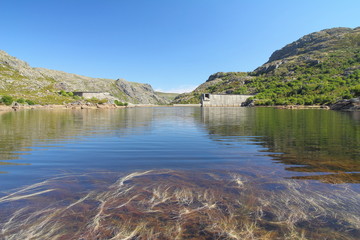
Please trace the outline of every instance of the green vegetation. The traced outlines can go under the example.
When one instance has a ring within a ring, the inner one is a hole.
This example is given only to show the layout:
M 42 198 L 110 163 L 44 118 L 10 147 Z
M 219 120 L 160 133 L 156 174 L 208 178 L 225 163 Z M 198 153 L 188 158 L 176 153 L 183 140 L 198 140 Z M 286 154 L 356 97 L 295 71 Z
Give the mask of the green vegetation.
M 35 102 L 31 100 L 25 100 L 25 102 L 29 105 L 35 105 Z
M 75 94 L 72 92 L 67 92 L 63 90 L 62 89 L 59 93 L 60 95 L 66 97 L 70 97 L 75 100 L 79 100 L 83 99 L 83 98 L 77 95 L 73 95 Z
M 121 102 L 117 100 L 115 100 L 114 103 L 118 106 L 128 106 L 128 103 L 126 102 Z
M 177 98 L 178 102 L 186 103 L 190 100 L 199 103 L 200 100 L 196 97 L 203 93 L 256 94 L 255 99 L 256 105 L 315 105 L 332 104 L 339 100 L 360 97 L 360 29 L 350 30 L 341 30 L 333 29 L 331 35 L 326 31 L 313 34 L 313 40 L 304 44 L 300 38 L 293 46 L 283 48 L 280 52 L 275 52 L 271 58 L 276 60 L 271 61 L 252 72 L 247 73 L 239 72 L 217 73 L 209 77 L 208 85 L 213 79 L 218 79 L 216 83 L 207 87 L 201 88 L 201 86 L 195 91 Z M 342 34 L 340 38 L 338 34 Z M 297 48 L 296 52 L 293 48 Z
M 35 102 L 31 100 L 27 99 L 21 98 L 15 100 L 12 96 L 4 95 L 4 97 L 3 95 L 1 99 L 0 97 L 0 104 L 4 104 L 8 106 L 12 105 L 15 101 L 16 102 L 20 104 L 36 105 L 35 104 Z
M 124 102 L 140 103 L 140 101 L 147 102 L 151 102 L 157 104 L 164 104 L 169 102 L 154 94 L 151 86 L 145 84 L 130 82 L 123 79 L 116 80 L 99 78 L 92 78 L 63 72 L 59 71 L 40 68 L 33 68 L 23 61 L 11 56 L 5 52 L 0 50 L 0 97 L 6 95 L 12 96 L 15 99 L 30 99 L 35 102 L 41 104 L 64 104 L 71 103 L 75 101 L 83 100 L 83 98 L 74 95 L 73 92 L 69 92 L 59 89 L 68 89 L 73 91 L 78 90 L 86 92 L 107 92 Z M 131 91 L 125 93 L 125 89 L 131 89 Z
M 68 96 L 73 97 L 74 96 L 73 92 L 67 92 L 63 90 L 62 90 L 58 93 L 62 96 Z
M 108 102 L 108 100 L 106 99 L 99 99 L 94 97 L 90 99 L 86 99 L 87 102 L 95 104 L 103 104 Z
M 27 101 L 25 99 L 21 98 L 19 99 L 17 99 L 16 102 L 22 104 L 23 104 Z
M 9 96 L 6 96 L 6 95 L 2 97 L 0 101 L 0 103 L 2 103 L 8 106 L 10 106 L 14 101 L 13 97 Z

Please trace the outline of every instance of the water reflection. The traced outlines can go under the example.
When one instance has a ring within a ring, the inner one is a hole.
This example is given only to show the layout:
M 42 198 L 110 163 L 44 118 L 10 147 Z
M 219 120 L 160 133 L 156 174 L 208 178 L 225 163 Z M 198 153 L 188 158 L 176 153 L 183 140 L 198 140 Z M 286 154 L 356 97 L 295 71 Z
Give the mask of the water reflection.
M 71 153 L 62 157 L 74 163 L 90 154 L 94 157 L 102 154 L 104 159 L 113 158 L 113 154 L 123 154 L 124 160 L 138 161 L 142 159 L 144 169 L 160 166 L 170 162 L 181 161 L 189 163 L 190 158 L 202 162 L 229 162 L 234 165 L 247 159 L 255 164 L 270 164 L 269 159 L 284 164 L 287 171 L 302 173 L 285 177 L 300 179 L 314 179 L 332 183 L 343 182 L 358 183 L 360 168 L 360 126 L 359 113 L 344 113 L 320 110 L 281 110 L 269 108 L 159 108 L 134 108 L 118 110 L 35 110 L 4 113 L 0 115 L 0 173 L 5 173 L 10 165 L 32 164 L 35 157 L 24 157 L 30 154 L 34 155 L 34 151 L 48 151 L 50 155 L 60 155 L 67 151 Z M 53 150 L 64 147 L 63 152 Z M 208 142 L 206 138 L 210 139 L 217 147 Z M 169 168 L 176 166 L 170 164 L 165 166 Z M 131 151 L 138 153 L 131 155 Z M 35 160 L 40 161 L 42 156 Z
M 359 179 L 359 134 L 360 123 L 357 114 L 315 110 L 279 110 L 268 108 L 134 108 L 117 110 L 98 110 L 23 111 L 0 114 L 0 151 L 1 171 L 9 170 L 7 174 L 0 174 L 0 239 L 6 239 L 352 239 L 360 239 L 360 208 Z
M 22 151 L 26 151 L 35 143 L 39 143 L 44 144 L 82 137 L 90 136 L 96 134 L 115 134 L 118 136 L 125 136 L 129 134 L 136 134 L 135 128 L 141 128 L 140 132 L 148 130 L 151 123 L 152 115 L 152 108 L 147 109 L 142 109 L 139 115 L 139 109 L 135 109 L 131 111 L 99 110 L 33 110 L 14 112 L 8 112 L 0 115 L 0 160 L 12 160 L 19 159 L 19 155 L 23 155 Z M 8 162 L 0 162 L 0 164 L 11 164 Z
M 293 176 L 293 178 L 300 179 L 314 179 L 332 183 L 345 182 L 360 183 L 360 150 L 359 146 L 360 140 L 360 123 L 358 113 L 343 113 L 331 111 L 317 110 L 282 110 L 270 108 L 244 109 L 246 108 L 204 108 L 202 111 L 202 121 L 206 126 L 210 135 L 209 137 L 217 141 L 225 138 L 227 143 L 235 142 L 244 139 L 243 136 L 258 136 L 249 138 L 257 144 L 261 144 L 269 151 L 282 154 L 272 155 L 277 162 L 287 165 L 286 170 L 295 172 L 334 173 L 340 174 L 314 174 L 311 176 Z

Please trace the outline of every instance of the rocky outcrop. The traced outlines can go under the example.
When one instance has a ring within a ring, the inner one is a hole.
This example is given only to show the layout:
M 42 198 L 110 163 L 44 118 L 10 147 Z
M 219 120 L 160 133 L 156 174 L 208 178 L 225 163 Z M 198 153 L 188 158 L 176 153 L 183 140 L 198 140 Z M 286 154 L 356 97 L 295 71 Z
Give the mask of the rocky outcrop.
M 278 60 L 279 61 L 275 61 L 268 63 L 264 64 L 253 71 L 258 75 L 265 74 L 266 74 L 273 71 L 277 69 L 284 63 L 286 63 L 286 61 Z
M 328 48 L 331 43 L 337 39 L 342 38 L 344 34 L 349 33 L 357 29 L 345 28 L 330 28 L 332 29 L 327 29 L 317 32 L 306 35 L 298 40 L 291 43 L 287 45 L 279 50 L 275 51 L 270 57 L 268 63 L 271 62 L 293 56 L 325 48 Z
M 205 82 L 209 82 L 214 80 L 224 78 L 222 77 L 226 76 L 227 73 L 223 72 L 217 72 L 217 73 L 210 75 L 207 81 Z
M 151 85 L 132 82 L 129 82 L 123 79 L 120 79 L 116 80 L 116 85 L 119 90 L 123 92 L 129 97 L 137 101 L 134 103 L 151 104 L 157 103 L 160 104 L 164 104 L 168 102 L 166 99 L 156 94 Z
M 42 68 L 32 68 L 29 64 L 10 55 L 5 52 L 0 50 L 0 92 L 3 91 L 11 94 L 12 90 L 18 94 L 24 92 L 39 96 L 45 97 L 61 90 L 69 92 L 107 92 L 116 98 L 122 101 L 134 103 L 151 104 L 164 104 L 168 102 L 165 98 L 157 95 L 149 84 L 146 84 L 131 82 L 121 79 L 116 80 L 99 78 L 93 78 L 80 75 Z
M 348 100 L 343 100 L 339 101 L 332 105 L 330 107 L 331 110 L 346 111 L 360 111 L 360 96 L 359 98 L 355 98 Z

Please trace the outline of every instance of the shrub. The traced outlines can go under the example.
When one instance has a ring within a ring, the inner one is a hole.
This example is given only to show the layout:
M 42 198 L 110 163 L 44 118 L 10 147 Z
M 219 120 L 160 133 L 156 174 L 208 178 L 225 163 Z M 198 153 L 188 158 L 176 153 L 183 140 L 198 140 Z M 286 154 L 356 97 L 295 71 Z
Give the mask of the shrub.
M 349 93 L 344 93 L 342 96 L 343 99 L 351 99 L 352 97 L 353 96 Z
M 355 86 L 350 89 L 351 93 L 354 93 L 352 94 L 356 97 L 360 96 L 360 85 L 357 85 Z
M 237 94 L 246 94 L 247 92 L 247 88 L 245 87 L 240 87 L 238 88 L 232 93 Z
M 118 106 L 124 106 L 121 104 L 123 103 L 117 100 L 115 100 L 114 103 Z
M 305 104 L 305 100 L 301 98 L 297 99 L 297 104 L 300 105 L 304 105 Z
M 101 100 L 97 98 L 93 97 L 93 98 L 87 100 L 87 101 L 92 103 L 95 104 L 103 104 L 109 101 L 106 99 L 101 99 Z
M 1 102 L 8 106 L 9 106 L 13 103 L 14 99 L 10 96 L 3 96 L 1 100 Z
M 313 105 L 314 104 L 313 99 L 309 98 L 307 98 L 303 101 L 305 101 L 305 105 Z
M 266 102 L 265 100 L 265 105 L 269 106 L 274 105 L 274 102 L 271 100 L 267 100 Z
M 61 90 L 60 93 L 60 95 L 65 96 L 69 96 L 66 94 L 68 93 L 63 90 Z
M 287 99 L 283 98 L 277 98 L 275 101 L 275 105 L 288 105 L 288 103 L 289 103 Z
M 98 99 L 94 97 L 90 99 L 87 99 L 88 102 L 93 103 L 95 104 L 99 102 L 99 99 Z
M 128 103 L 124 102 L 124 103 L 117 100 L 115 100 L 114 103 L 118 106 L 128 106 Z
M 74 97 L 74 93 L 72 92 L 67 92 L 63 90 L 62 89 L 59 93 L 61 96 Z
M 106 99 L 102 99 L 98 101 L 98 104 L 103 104 L 108 102 L 108 100 Z
M 25 99 L 21 98 L 19 99 L 17 99 L 16 102 L 22 104 L 26 103 L 25 102 Z
M 25 102 L 29 105 L 35 105 L 35 102 L 31 100 L 25 100 Z

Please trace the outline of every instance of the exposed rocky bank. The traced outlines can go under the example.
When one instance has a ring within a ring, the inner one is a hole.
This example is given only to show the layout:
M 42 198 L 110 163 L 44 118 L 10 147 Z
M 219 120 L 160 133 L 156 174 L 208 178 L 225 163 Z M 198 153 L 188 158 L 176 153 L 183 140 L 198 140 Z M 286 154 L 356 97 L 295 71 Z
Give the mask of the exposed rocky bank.
M 335 103 L 336 104 L 331 105 L 330 109 L 332 110 L 347 111 L 360 111 L 360 96 L 359 98 L 355 98 L 347 100 L 347 99 L 342 100 Z

